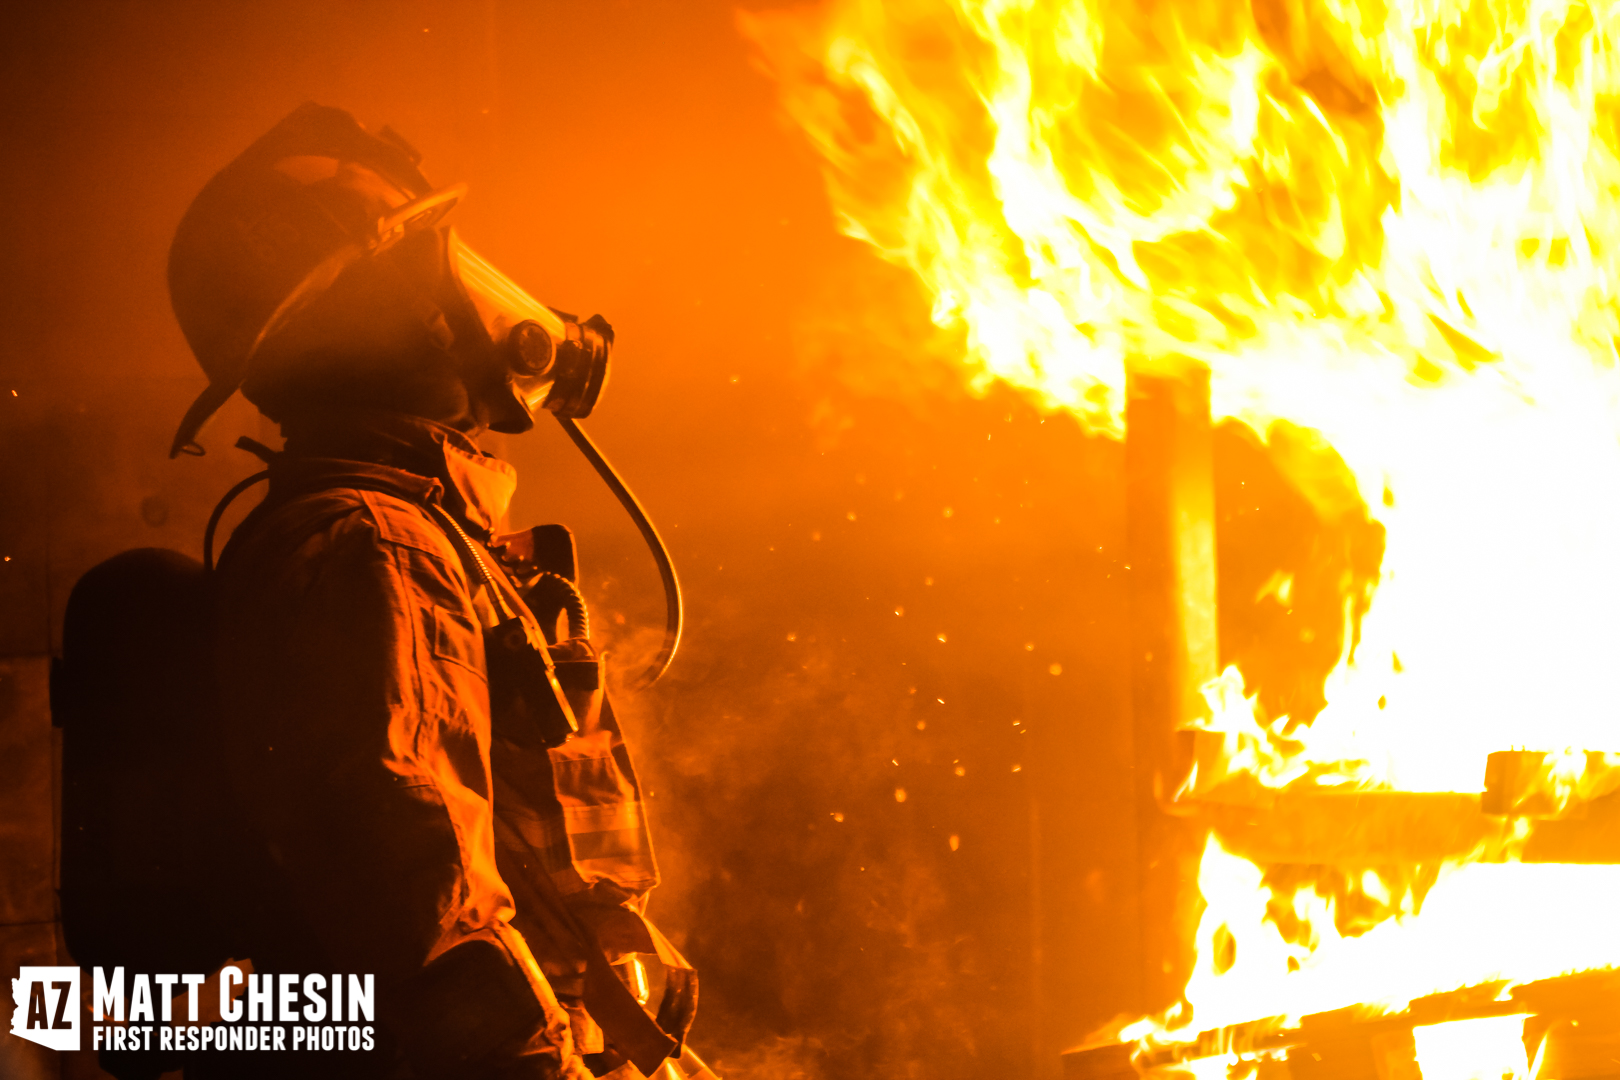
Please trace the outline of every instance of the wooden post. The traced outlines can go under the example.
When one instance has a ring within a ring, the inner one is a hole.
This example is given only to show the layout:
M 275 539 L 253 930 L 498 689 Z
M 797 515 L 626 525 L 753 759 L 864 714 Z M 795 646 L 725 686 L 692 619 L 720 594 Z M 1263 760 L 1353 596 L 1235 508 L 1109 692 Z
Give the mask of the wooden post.
M 1128 372 L 1126 425 L 1127 541 L 1131 614 L 1131 661 L 1142 968 L 1142 1008 L 1154 1014 L 1178 1002 L 1195 961 L 1195 936 L 1202 905 L 1196 874 L 1208 827 L 1194 819 L 1165 812 L 1188 775 L 1192 760 L 1191 723 L 1208 712 L 1199 689 L 1217 675 L 1214 507 L 1208 368 L 1184 359 L 1135 364 Z

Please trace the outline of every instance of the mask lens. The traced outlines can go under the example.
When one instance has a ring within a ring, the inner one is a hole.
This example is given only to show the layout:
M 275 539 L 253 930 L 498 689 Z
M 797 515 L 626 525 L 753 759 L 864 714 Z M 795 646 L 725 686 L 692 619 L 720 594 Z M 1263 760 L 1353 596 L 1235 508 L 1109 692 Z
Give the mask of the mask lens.
M 544 400 L 555 377 L 553 361 L 557 347 L 567 341 L 567 326 L 562 316 L 535 300 L 507 276 L 467 246 L 452 229 L 447 246 L 451 269 L 468 297 L 491 343 L 504 355 L 512 375 L 514 391 L 531 412 Z
M 555 374 L 552 370 L 555 348 L 551 337 L 539 323 L 528 319 L 515 325 L 507 337 L 508 366 L 518 378 L 536 378 Z
M 499 270 L 470 249 L 451 230 L 447 246 L 451 268 L 470 301 L 491 343 L 504 354 L 513 390 L 532 414 L 541 407 L 563 416 L 578 418 L 589 416 L 605 380 L 613 330 L 598 316 L 582 324 L 539 303 Z
M 452 268 L 472 301 L 493 342 L 502 343 L 514 326 L 526 321 L 537 324 L 557 342 L 566 339 L 565 321 L 557 313 L 535 300 L 507 276 L 474 252 L 452 231 L 448 241 L 448 251 Z

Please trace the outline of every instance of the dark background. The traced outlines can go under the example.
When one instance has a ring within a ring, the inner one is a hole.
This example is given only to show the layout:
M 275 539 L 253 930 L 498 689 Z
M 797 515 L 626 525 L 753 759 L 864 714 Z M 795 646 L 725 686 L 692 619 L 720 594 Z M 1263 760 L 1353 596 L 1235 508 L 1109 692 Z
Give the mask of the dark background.
M 257 462 L 230 447 L 238 433 L 271 436 L 240 398 L 205 432 L 206 458 L 165 458 L 176 423 L 204 382 L 170 314 L 163 271 L 173 226 L 207 177 L 295 106 L 310 98 L 396 128 L 422 152 L 430 179 L 471 183 L 454 223 L 474 247 L 551 305 L 610 318 L 619 335 L 612 381 L 590 429 L 637 490 L 672 544 L 691 606 L 685 645 L 669 677 L 651 693 L 621 702 L 652 800 L 664 880 L 651 913 L 701 969 L 703 1003 L 692 1042 L 727 1077 L 1054 1077 L 1060 1051 L 1134 1003 L 1134 864 L 1124 661 L 1121 449 L 1004 391 L 968 396 L 958 342 L 928 325 L 927 301 L 907 277 L 836 233 L 812 155 L 782 123 L 727 3 L 275 1 L 223 3 L 73 2 L 7 7 L 0 39 L 0 285 L 0 867 L 0 956 L 34 956 L 53 916 L 38 851 L 52 820 L 34 697 L 16 673 L 52 649 L 67 591 L 85 568 L 123 548 L 161 544 L 193 553 L 214 500 Z M 575 529 L 602 644 L 630 665 L 655 645 L 662 615 L 656 575 L 629 522 L 554 429 L 498 444 L 523 475 L 513 526 L 563 520 Z

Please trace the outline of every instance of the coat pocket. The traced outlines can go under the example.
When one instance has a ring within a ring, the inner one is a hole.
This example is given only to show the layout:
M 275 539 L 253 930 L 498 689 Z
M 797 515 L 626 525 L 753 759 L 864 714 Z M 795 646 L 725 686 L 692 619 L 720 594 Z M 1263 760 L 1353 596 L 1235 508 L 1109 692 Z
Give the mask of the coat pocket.
M 604 730 L 549 749 L 556 798 L 561 807 L 574 869 L 587 886 L 608 882 L 629 897 L 638 897 L 657 884 L 658 877 L 639 788 L 632 775 L 620 764 L 616 733 Z
M 436 658 L 462 666 L 487 681 L 482 629 L 469 615 L 436 606 L 426 610 L 427 633 L 431 653 Z

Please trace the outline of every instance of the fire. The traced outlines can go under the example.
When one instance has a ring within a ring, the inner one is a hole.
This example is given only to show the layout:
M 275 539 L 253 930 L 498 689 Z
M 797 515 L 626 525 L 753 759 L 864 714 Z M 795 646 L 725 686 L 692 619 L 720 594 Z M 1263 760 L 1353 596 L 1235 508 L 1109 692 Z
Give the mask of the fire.
M 1528 1075 L 1529 1065 L 1522 1037 L 1523 1015 L 1514 1015 L 1416 1027 L 1414 1032 L 1418 1060 L 1428 1080 L 1517 1080 Z
M 742 18 L 792 117 L 815 144 L 843 230 L 915 273 L 932 297 L 935 322 L 962 332 L 973 386 L 1005 380 L 1103 433 L 1121 434 L 1126 366 L 1185 356 L 1211 368 L 1213 411 L 1264 432 L 1277 420 L 1318 430 L 1346 462 L 1388 543 L 1374 603 L 1326 687 L 1327 708 L 1285 745 L 1232 671 L 1210 688 L 1211 722 L 1228 744 L 1225 769 L 1272 791 L 1299 784 L 1478 793 L 1488 754 L 1518 747 L 1550 751 L 1543 780 L 1560 808 L 1581 792 L 1614 791 L 1617 760 L 1583 752 L 1620 749 L 1612 671 L 1620 640 L 1620 9 L 1565 0 L 1253 0 L 1249 5 L 1160 0 L 833 0 L 820 9 Z M 1340 933 L 1343 899 L 1266 883 L 1262 869 L 1212 843 L 1203 860 L 1199 967 L 1186 992 L 1198 1027 L 1375 1001 L 1393 1007 L 1429 991 L 1620 964 L 1620 937 L 1599 900 L 1620 886 L 1620 867 L 1516 864 L 1522 821 L 1476 851 L 1403 881 L 1376 874 L 1345 887 L 1379 916 L 1353 934 Z

